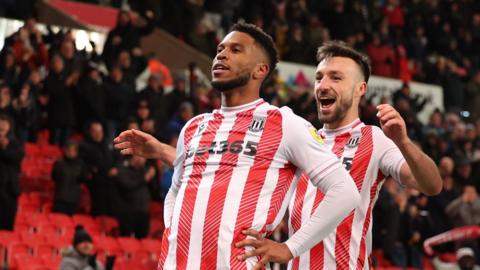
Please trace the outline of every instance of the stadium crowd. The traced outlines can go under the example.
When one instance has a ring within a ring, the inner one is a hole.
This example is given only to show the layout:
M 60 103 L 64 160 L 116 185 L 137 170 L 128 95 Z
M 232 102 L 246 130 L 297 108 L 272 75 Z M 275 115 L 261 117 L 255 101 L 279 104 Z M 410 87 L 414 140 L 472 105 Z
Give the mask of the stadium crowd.
M 0 229 L 13 229 L 18 197 L 22 191 L 18 174 L 24 153 L 23 142 L 37 143 L 39 131 L 48 130 L 50 143 L 63 147 L 63 157 L 54 164 L 51 177 L 56 186 L 52 211 L 71 215 L 80 211 L 81 184 L 87 185 L 91 198 L 91 216 L 110 215 L 119 219 L 121 235 L 134 235 L 139 238 L 147 237 L 149 229 L 149 206 L 151 201 L 162 202 L 171 180 L 172 170 L 158 162 L 137 157 L 124 158 L 111 148 L 111 141 L 121 130 L 134 128 L 142 130 L 174 146 L 181 128 L 194 115 L 217 108 L 220 103 L 218 94 L 196 81 L 187 84 L 184 72 L 174 72 L 174 88 L 167 93 L 164 88 L 162 74 L 151 73 L 145 88 L 136 89 L 136 79 L 148 66 L 149 59 L 139 48 L 139 39 L 156 27 L 161 27 L 209 55 L 214 55 L 219 38 L 231 24 L 241 18 L 261 26 L 274 38 L 282 60 L 315 65 L 315 50 L 322 42 L 333 39 L 344 39 L 349 45 L 367 53 L 371 59 L 373 74 L 402 80 L 404 84 L 393 96 L 382 99 L 392 103 L 405 119 L 409 134 L 438 165 L 444 181 L 444 190 L 437 196 L 429 197 L 401 188 L 392 180 L 386 180 L 374 212 L 374 249 L 381 249 L 394 266 L 422 268 L 423 244 L 425 239 L 453 228 L 469 225 L 480 225 L 480 86 L 480 53 L 476 45 L 480 40 L 480 5 L 477 1 L 399 0 L 374 1 L 344 0 L 321 1 L 295 0 L 235 1 L 129 1 L 131 8 L 145 15 L 146 27 L 135 27 L 128 12 L 120 12 L 117 26 L 109 32 L 102 54 L 75 48 L 75 38 L 67 28 L 55 33 L 49 27 L 47 34 L 39 31 L 33 18 L 25 19 L 25 25 L 6 39 L 0 55 L 0 201 L 1 208 Z M 285 83 L 276 74 L 262 90 L 263 99 L 273 104 L 289 106 L 297 113 L 319 127 L 314 98 L 310 88 Z M 435 110 L 426 124 L 419 123 L 417 116 L 427 102 L 412 94 L 409 85 L 411 80 L 442 85 L 445 111 Z M 367 124 L 378 124 L 375 106 L 370 100 L 363 100 L 361 118 Z M 480 262 L 480 247 L 478 241 L 472 240 L 465 244 L 471 246 Z M 438 251 L 452 251 L 457 247 L 450 245 L 438 246 Z M 119 7 L 119 1 L 112 2 Z

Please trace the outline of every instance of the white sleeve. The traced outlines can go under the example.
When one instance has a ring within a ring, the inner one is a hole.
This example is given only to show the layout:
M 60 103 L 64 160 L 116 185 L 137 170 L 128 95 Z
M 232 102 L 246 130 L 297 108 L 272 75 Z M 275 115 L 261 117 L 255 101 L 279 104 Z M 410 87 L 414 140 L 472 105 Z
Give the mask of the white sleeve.
M 186 125 L 185 126 L 180 133 L 178 138 L 176 150 L 176 158 L 173 163 L 174 168 L 174 172 L 172 178 L 172 183 L 164 201 L 164 220 L 165 228 L 169 228 L 170 226 L 172 216 L 177 194 L 180 187 L 180 178 L 183 172 L 183 160 L 185 156 L 184 151 L 184 132 Z
M 299 256 L 323 240 L 327 236 L 331 234 L 340 223 L 360 202 L 360 196 L 354 182 L 346 171 L 341 167 L 334 170 L 319 180 L 326 189 L 325 197 L 305 224 L 285 242 L 294 257 Z
M 379 147 L 376 147 L 376 151 L 380 151 L 375 155 L 378 155 L 380 163 L 380 169 L 385 176 L 391 176 L 400 184 L 402 184 L 400 176 L 400 170 L 402 165 L 406 162 L 401 152 L 394 142 L 387 137 L 380 128 L 374 128 L 373 133 L 375 144 Z
M 292 253 L 295 257 L 310 249 L 335 230 L 336 226 L 360 203 L 360 196 L 358 190 L 348 172 L 344 169 L 339 160 L 324 144 L 322 139 L 317 134 L 316 129 L 307 122 L 299 117 L 294 115 L 288 122 L 284 124 L 286 156 L 288 160 L 301 169 L 309 176 L 313 184 L 319 188 L 325 195 L 325 197 L 307 222 L 289 239 L 285 242 Z
M 308 122 L 304 119 L 290 112 L 283 113 L 283 138 L 285 158 L 306 173 L 311 179 L 318 180 L 327 175 L 338 167 L 343 167 L 338 159 L 324 143 L 322 138 L 317 134 L 317 130 Z M 319 184 L 317 182 L 313 184 Z

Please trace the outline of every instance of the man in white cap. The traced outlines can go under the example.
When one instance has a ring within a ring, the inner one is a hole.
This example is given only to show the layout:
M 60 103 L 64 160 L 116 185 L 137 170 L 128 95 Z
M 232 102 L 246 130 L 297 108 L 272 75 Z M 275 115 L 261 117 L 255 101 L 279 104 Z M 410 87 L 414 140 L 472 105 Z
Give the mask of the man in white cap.
M 480 266 L 475 263 L 475 255 L 473 249 L 469 247 L 462 247 L 457 250 L 456 254 L 457 262 L 455 263 L 443 262 L 437 257 L 433 258 L 433 262 L 435 269 L 440 270 L 480 270 Z

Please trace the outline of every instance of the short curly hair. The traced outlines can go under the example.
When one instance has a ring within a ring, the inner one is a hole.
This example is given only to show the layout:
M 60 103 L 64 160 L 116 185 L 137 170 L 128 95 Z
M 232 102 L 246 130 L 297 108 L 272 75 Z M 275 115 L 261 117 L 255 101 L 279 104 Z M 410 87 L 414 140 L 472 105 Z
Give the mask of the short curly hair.
M 252 37 L 259 46 L 264 50 L 269 61 L 269 72 L 265 78 L 264 83 L 269 78 L 275 69 L 278 62 L 278 52 L 275 44 L 271 36 L 266 33 L 259 27 L 253 24 L 245 23 L 241 22 L 233 25 L 231 29 L 231 32 L 235 31 L 245 33 Z

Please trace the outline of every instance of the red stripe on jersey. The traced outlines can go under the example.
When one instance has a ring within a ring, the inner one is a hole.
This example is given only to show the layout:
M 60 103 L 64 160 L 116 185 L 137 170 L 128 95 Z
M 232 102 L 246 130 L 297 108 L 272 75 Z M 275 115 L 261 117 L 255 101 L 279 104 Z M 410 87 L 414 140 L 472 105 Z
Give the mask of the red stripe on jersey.
M 302 215 L 303 204 L 305 199 L 305 196 L 309 180 L 308 176 L 304 174 L 303 173 L 301 177 L 299 180 L 298 184 L 296 188 L 294 204 L 291 215 L 292 224 L 292 228 L 294 232 L 298 231 L 301 227 Z
M 292 169 L 293 164 L 287 163 L 284 168 L 280 169 L 279 178 L 274 191 L 272 197 L 270 204 L 269 211 L 266 224 L 271 224 L 274 222 L 275 218 L 281 207 L 287 192 L 290 188 L 295 175 L 295 170 Z M 270 232 L 266 232 L 269 234 Z
M 314 246 L 310 251 L 310 269 L 323 269 L 324 263 L 324 245 L 323 241 Z M 323 199 L 325 195 L 319 190 L 317 189 L 312 209 L 311 214 L 313 214 L 313 213 Z
M 235 242 L 245 238 L 241 234 L 241 230 L 248 229 L 251 227 L 255 213 L 256 207 L 260 193 L 265 182 L 267 171 L 271 164 L 279 146 L 283 135 L 282 130 L 282 116 L 279 110 L 269 110 L 267 116 L 264 129 L 258 145 L 257 152 L 253 165 L 249 172 L 242 195 L 236 220 L 233 241 Z M 237 261 L 237 256 L 243 254 L 244 249 L 239 249 L 232 246 L 231 261 L 231 269 L 246 269 L 246 263 Z
M 157 270 L 162 270 L 167 256 L 169 246 L 168 241 L 168 237 L 170 234 L 170 228 L 166 228 L 162 236 L 161 251 L 161 252 L 158 265 Z
M 367 126 L 361 129 L 362 135 L 361 140 L 355 153 L 350 174 L 360 192 L 372 154 L 373 149 L 372 136 L 372 128 Z M 351 233 L 355 209 L 337 228 L 337 231 L 335 247 L 335 253 L 337 265 L 337 269 L 349 269 L 350 253 L 350 249 Z
M 294 204 L 290 218 L 292 223 L 292 229 L 294 233 L 299 230 L 301 226 L 303 205 L 308 184 L 309 180 L 308 175 L 302 174 L 297 185 L 295 193 Z M 299 270 L 299 265 L 300 257 L 294 257 L 292 264 L 292 270 Z
M 206 161 L 210 154 L 207 152 L 202 155 L 195 155 L 193 163 L 193 169 L 185 189 L 185 193 L 181 208 L 180 218 L 178 224 L 178 233 L 176 259 L 177 269 L 185 269 L 187 265 L 190 241 L 192 220 L 196 198 L 198 190 L 198 186 L 202 178 L 202 174 L 206 166 Z M 223 116 L 219 114 L 213 114 L 213 119 L 210 119 L 206 129 L 203 133 L 198 145 L 210 145 L 213 140 L 214 140 L 216 132 L 222 122 Z M 189 149 L 188 145 L 185 149 Z
M 202 116 L 200 116 L 194 119 L 193 119 L 189 126 L 185 128 L 184 137 L 184 149 L 188 149 L 187 147 L 189 144 L 194 134 L 198 127 L 199 122 L 200 122 L 205 118 Z M 168 254 L 169 245 L 168 241 L 168 237 L 170 234 L 170 228 L 166 228 L 162 237 L 162 247 L 159 261 L 158 270 L 162 269 Z M 185 156 L 187 152 L 188 151 L 185 151 Z M 185 163 L 185 158 L 184 161 Z M 184 162 L 183 165 L 185 164 Z
M 220 166 L 217 170 L 212 185 L 207 207 L 203 232 L 202 253 L 202 257 L 200 269 L 210 270 L 211 269 L 216 269 L 218 245 L 218 236 L 222 213 L 229 184 L 233 171 L 238 160 L 239 155 L 227 151 L 221 156 Z M 248 111 L 239 113 L 236 115 L 235 122 L 229 133 L 228 142 L 243 141 L 249 126 L 253 117 L 253 113 L 254 109 Z
M 362 232 L 362 236 L 360 246 L 360 250 L 359 257 L 357 261 L 357 269 L 363 269 L 365 261 L 366 240 L 366 234 L 367 234 L 371 219 L 371 215 L 377 190 L 379 185 L 385 177 L 379 169 L 378 173 L 377 178 L 371 189 L 370 194 L 370 199 L 369 206 L 363 226 Z
M 349 133 L 342 133 L 344 134 L 337 135 L 335 138 L 335 143 L 332 149 L 332 152 L 339 158 L 341 157 L 344 151 L 344 148 L 346 144 L 351 137 L 351 134 Z

